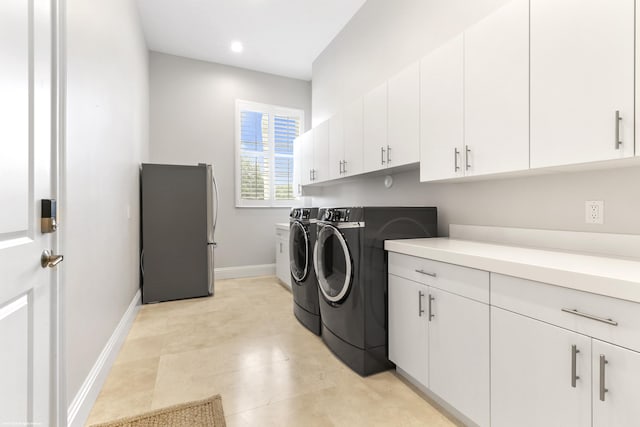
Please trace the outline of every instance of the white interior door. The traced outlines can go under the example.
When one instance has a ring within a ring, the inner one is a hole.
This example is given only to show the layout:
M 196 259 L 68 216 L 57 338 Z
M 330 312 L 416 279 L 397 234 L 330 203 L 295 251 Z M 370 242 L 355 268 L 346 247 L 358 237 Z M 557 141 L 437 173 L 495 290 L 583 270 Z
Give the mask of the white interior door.
M 51 369 L 55 309 L 52 305 L 53 270 L 41 268 L 40 260 L 43 250 L 52 248 L 52 235 L 40 233 L 40 199 L 52 197 L 52 117 L 51 102 L 52 76 L 51 72 L 52 14 L 50 0 L 1 0 L 0 5 L 0 127 L 0 343 L 0 425 L 55 425 L 52 406 L 53 384 Z

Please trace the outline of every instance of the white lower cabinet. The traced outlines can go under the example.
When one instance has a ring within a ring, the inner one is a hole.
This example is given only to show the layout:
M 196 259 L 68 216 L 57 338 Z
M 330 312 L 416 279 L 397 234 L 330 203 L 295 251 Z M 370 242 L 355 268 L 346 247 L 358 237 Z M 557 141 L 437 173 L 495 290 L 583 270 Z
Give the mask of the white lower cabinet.
M 431 301 L 431 318 L 429 324 L 428 348 L 429 352 L 429 389 L 480 426 L 489 426 L 490 422 L 489 323 L 489 305 L 434 288 L 430 288 L 428 297 Z
M 600 427 L 617 426 L 623 427 L 640 426 L 640 353 L 594 339 L 593 338 L 592 351 L 592 370 L 593 376 L 592 380 L 593 388 L 592 398 L 593 406 L 593 427 Z
M 276 228 L 276 239 L 275 243 L 276 259 L 276 275 L 280 281 L 290 288 L 291 288 L 291 280 L 289 254 L 289 231 L 281 228 Z
M 393 254 L 389 261 L 389 270 L 399 273 L 419 271 L 426 281 L 421 283 L 393 274 L 389 274 L 389 358 L 402 370 L 449 404 L 468 419 L 481 426 L 489 426 L 490 405 L 489 398 L 490 387 L 489 378 L 489 306 L 485 303 L 447 291 L 442 288 L 462 290 L 471 295 L 476 295 L 478 287 L 488 289 L 488 273 L 468 276 L 470 269 L 431 261 L 428 271 L 418 258 Z M 466 289 L 459 283 L 461 278 L 479 278 Z M 411 262 L 415 262 L 414 269 L 406 268 Z
M 396 365 L 469 421 L 480 426 L 507 427 L 549 426 L 568 427 L 636 427 L 640 425 L 640 323 L 640 304 L 562 287 L 396 253 L 389 253 L 389 357 Z
M 491 423 L 492 427 L 535 426 L 589 426 L 591 421 L 590 407 L 591 403 L 591 338 L 495 307 L 491 307 Z M 573 367 L 575 356 L 575 375 L 579 377 L 573 387 Z M 574 357 L 573 346 L 576 352 Z
M 427 350 L 428 340 L 427 330 L 428 324 L 427 313 L 425 307 L 428 290 L 428 286 L 389 274 L 388 304 L 389 314 L 389 359 L 419 382 L 426 387 L 428 383 L 428 354 Z

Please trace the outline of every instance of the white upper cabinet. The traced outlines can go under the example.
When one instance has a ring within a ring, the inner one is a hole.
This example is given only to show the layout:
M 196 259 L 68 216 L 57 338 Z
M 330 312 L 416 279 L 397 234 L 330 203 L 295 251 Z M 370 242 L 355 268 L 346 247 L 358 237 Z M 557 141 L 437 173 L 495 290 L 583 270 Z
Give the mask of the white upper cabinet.
M 344 134 L 344 155 L 343 172 L 342 176 L 349 176 L 362 173 L 363 169 L 363 98 L 361 97 L 345 107 L 343 114 L 344 116 L 343 124 Z
M 303 171 L 303 152 L 302 154 L 303 134 L 294 140 L 293 153 L 294 157 L 293 176 L 293 191 L 294 197 L 302 197 L 302 189 L 303 181 L 302 183 Z
M 329 158 L 328 162 L 329 170 L 329 174 L 328 179 L 334 179 L 342 177 L 343 173 L 344 151 L 344 138 L 343 113 L 340 112 L 329 119 L 329 135 L 328 139 L 329 151 Z
M 314 130 L 312 129 L 303 134 L 299 138 L 299 143 L 301 155 L 301 183 L 303 186 L 311 183 L 313 176 L 313 137 Z
M 464 149 L 467 158 L 464 163 L 465 175 L 477 175 L 529 169 L 529 0 L 513 0 L 467 30 L 464 35 Z
M 388 124 L 387 167 L 399 166 L 419 162 L 419 136 L 420 118 L 419 114 L 420 100 L 420 63 L 416 62 L 408 67 L 388 81 Z
M 372 90 L 364 96 L 364 117 L 363 115 L 364 128 L 363 172 L 368 172 L 385 168 L 387 163 L 387 147 L 388 143 L 387 136 L 387 82 Z
M 539 167 L 588 162 L 634 156 L 634 0 L 531 0 L 531 167 Z
M 428 181 L 464 176 L 463 129 L 463 36 L 459 35 L 423 59 L 420 66 L 420 177 L 421 181 Z
M 329 180 L 329 121 L 325 121 L 315 128 L 313 134 L 313 168 L 312 179 L 314 183 Z

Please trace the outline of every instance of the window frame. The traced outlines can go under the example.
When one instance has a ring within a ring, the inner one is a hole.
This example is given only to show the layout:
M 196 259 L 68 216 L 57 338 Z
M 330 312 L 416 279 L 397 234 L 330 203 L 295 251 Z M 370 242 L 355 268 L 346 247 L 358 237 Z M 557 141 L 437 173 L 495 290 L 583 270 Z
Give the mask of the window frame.
M 235 121 L 234 125 L 235 141 L 235 204 L 237 208 L 275 208 L 290 207 L 295 204 L 299 199 L 294 195 L 293 199 L 279 200 L 275 200 L 275 132 L 274 119 L 276 115 L 281 116 L 299 117 L 300 123 L 300 135 L 304 133 L 305 125 L 304 114 L 304 110 L 295 108 L 255 102 L 246 100 L 236 99 L 235 108 Z M 260 112 L 269 115 L 269 145 L 270 149 L 269 156 L 269 172 L 270 198 L 267 200 L 247 200 L 241 198 L 241 154 L 242 150 L 241 145 L 241 111 L 245 110 Z M 295 163 L 295 157 L 292 152 L 291 157 Z M 295 178 L 295 176 L 291 182 L 293 187 Z M 295 195 L 295 188 L 293 192 Z

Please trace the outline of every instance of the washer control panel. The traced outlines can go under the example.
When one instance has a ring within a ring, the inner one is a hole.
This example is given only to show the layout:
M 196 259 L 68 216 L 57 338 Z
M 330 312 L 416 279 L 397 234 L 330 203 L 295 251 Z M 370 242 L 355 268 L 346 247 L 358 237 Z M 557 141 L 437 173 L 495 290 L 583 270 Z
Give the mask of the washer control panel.
M 321 208 L 318 213 L 318 220 L 330 222 L 357 222 L 363 220 L 363 212 L 362 208 L 356 208 Z

